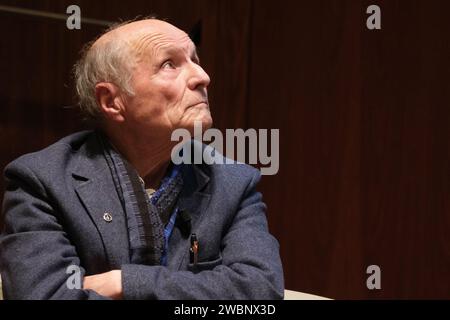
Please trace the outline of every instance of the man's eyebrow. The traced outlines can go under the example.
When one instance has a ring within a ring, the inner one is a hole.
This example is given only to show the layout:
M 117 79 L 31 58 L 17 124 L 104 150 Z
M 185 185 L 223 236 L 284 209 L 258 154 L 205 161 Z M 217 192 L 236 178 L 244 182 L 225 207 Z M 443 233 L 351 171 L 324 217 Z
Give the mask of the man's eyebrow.
M 166 48 L 162 48 L 159 53 L 159 55 L 165 56 L 166 55 L 178 54 L 181 52 L 183 52 L 183 49 L 178 47 L 168 47 Z M 196 47 L 194 46 L 192 50 L 191 48 L 191 53 L 190 55 L 191 59 L 194 59 L 198 61 L 200 60 L 199 57 L 198 52 Z
M 195 46 L 193 52 L 192 50 L 191 58 L 193 57 L 195 60 L 199 62 L 200 60 L 197 48 Z

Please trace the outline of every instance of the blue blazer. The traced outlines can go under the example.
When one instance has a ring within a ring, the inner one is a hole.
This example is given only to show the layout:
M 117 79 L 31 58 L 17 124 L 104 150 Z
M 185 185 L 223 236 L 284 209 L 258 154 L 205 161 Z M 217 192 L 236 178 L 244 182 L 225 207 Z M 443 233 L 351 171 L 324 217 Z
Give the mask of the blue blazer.
M 92 290 L 72 289 L 67 283 L 72 271 L 69 267 L 73 265 L 80 267 L 81 287 L 83 276 L 101 273 L 116 269 L 122 269 L 123 299 L 282 299 L 284 290 L 283 275 L 278 242 L 269 234 L 265 212 L 266 208 L 261 195 L 255 188 L 260 178 L 259 170 L 244 164 L 184 165 L 182 171 L 185 184 L 176 205 L 190 212 L 193 233 L 197 233 L 200 250 L 197 265 L 190 264 L 189 257 L 190 240 L 177 225 L 170 238 L 167 267 L 130 264 L 128 233 L 125 216 L 108 167 L 93 131 L 84 131 L 69 136 L 38 152 L 25 155 L 14 161 L 5 168 L 6 189 L 1 217 L 0 252 L 0 273 L 3 280 L 4 298 L 10 299 L 105 299 Z M 104 213 L 110 213 L 111 221 L 105 221 Z

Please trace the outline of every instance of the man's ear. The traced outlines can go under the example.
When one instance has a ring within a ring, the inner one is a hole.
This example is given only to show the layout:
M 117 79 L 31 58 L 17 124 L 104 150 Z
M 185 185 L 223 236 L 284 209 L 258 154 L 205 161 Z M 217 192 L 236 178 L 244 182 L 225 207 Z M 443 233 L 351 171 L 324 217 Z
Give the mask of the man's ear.
M 125 120 L 124 115 L 124 105 L 123 100 L 118 87 L 112 83 L 106 82 L 101 82 L 96 84 L 95 89 L 95 93 L 97 102 L 102 113 L 105 118 L 115 121 L 122 122 Z

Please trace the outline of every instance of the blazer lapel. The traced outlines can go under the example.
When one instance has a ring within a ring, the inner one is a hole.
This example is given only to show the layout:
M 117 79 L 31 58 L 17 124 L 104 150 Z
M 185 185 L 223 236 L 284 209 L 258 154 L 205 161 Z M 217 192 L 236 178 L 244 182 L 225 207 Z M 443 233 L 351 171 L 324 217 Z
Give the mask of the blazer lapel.
M 177 205 L 180 210 L 186 210 L 191 217 L 192 232 L 196 230 L 196 226 L 202 215 L 206 210 L 209 204 L 210 198 L 210 193 L 202 191 L 209 180 L 209 176 L 202 170 L 200 166 L 194 165 L 184 165 L 182 170 L 184 185 L 183 190 L 180 195 Z M 190 237 L 183 237 L 180 232 L 174 232 L 171 237 L 169 245 L 169 267 L 175 270 L 179 270 L 182 266 L 190 245 Z
M 120 268 L 121 265 L 130 261 L 129 254 L 129 245 L 127 225 L 122 205 L 118 197 L 117 192 L 108 167 L 98 142 L 95 134 L 90 137 L 86 143 L 79 151 L 80 157 L 77 165 L 74 169 L 72 175 L 74 179 L 74 186 L 77 193 L 101 236 L 106 254 L 111 268 Z

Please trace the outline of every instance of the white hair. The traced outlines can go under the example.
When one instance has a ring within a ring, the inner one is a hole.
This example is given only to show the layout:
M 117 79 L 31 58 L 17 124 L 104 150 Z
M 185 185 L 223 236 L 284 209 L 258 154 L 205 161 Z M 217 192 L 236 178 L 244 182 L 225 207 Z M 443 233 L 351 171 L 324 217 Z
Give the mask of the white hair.
M 74 66 L 74 71 L 75 85 L 79 106 L 86 120 L 97 122 L 100 118 L 101 114 L 97 101 L 95 93 L 95 87 L 98 82 L 110 82 L 114 84 L 124 93 L 130 96 L 134 95 L 131 83 L 132 74 L 137 58 L 137 54 L 126 40 L 122 39 L 115 39 L 94 45 L 95 41 L 104 34 L 112 31 L 124 25 L 138 20 L 151 19 L 155 19 L 154 15 L 139 19 L 135 19 L 115 24 L 94 40 L 86 44 L 82 51 L 81 57 Z

